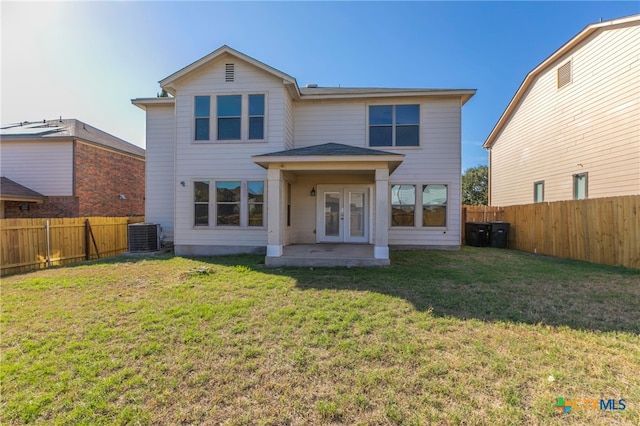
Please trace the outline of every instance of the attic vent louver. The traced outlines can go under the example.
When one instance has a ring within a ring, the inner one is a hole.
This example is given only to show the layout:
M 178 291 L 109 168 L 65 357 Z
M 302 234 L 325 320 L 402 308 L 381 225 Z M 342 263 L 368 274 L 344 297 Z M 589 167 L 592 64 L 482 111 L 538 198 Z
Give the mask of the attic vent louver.
M 225 82 L 234 82 L 235 80 L 235 68 L 233 63 L 229 64 L 225 64 Z
M 559 89 L 567 85 L 567 84 L 571 83 L 572 79 L 572 62 L 571 60 L 566 63 L 557 69 L 557 88 Z

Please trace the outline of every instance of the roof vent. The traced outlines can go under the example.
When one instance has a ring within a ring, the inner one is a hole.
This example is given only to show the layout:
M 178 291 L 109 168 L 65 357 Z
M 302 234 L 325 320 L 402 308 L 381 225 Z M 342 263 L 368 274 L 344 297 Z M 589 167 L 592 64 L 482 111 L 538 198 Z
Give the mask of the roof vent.
M 318 88 L 318 84 L 312 83 L 308 84 L 307 83 L 306 88 Z
M 566 63 L 557 69 L 557 88 L 559 89 L 571 83 L 572 79 L 572 62 L 571 60 Z
M 225 64 L 225 82 L 234 82 L 235 80 L 235 68 L 233 63 L 229 63 L 231 64 Z

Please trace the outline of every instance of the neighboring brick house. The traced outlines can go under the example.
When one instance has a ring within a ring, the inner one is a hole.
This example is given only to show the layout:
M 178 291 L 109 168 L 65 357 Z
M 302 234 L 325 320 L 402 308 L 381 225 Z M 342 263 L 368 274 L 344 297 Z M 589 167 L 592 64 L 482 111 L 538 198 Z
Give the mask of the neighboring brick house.
M 36 122 L 27 122 L 3 126 L 1 130 L 0 159 L 0 172 L 3 178 L 0 188 L 0 215 L 7 218 L 67 217 L 98 216 L 144 216 L 145 172 L 145 150 L 76 119 L 64 119 Z M 19 198 L 30 190 L 45 198 Z

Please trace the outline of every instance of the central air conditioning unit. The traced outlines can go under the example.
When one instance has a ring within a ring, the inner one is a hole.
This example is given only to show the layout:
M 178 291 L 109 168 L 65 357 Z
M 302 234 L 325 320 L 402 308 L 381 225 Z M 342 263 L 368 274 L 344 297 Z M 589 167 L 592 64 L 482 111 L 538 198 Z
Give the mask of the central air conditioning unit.
M 128 250 L 132 253 L 156 251 L 160 249 L 160 245 L 161 231 L 160 224 L 144 223 L 128 224 Z

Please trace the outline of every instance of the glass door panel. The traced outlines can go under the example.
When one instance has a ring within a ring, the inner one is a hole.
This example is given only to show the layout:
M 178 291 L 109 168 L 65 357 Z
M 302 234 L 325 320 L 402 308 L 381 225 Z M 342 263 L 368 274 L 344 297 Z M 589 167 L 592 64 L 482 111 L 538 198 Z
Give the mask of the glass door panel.
M 317 242 L 352 243 L 369 243 L 369 189 L 365 187 L 333 186 L 324 187 L 319 184 L 317 206 Z
M 363 188 L 345 189 L 344 193 L 345 203 L 348 209 L 345 226 L 345 242 L 368 242 L 368 190 Z
M 341 220 L 341 192 L 324 192 L 324 237 L 341 237 Z
M 365 194 L 362 192 L 355 192 L 349 191 L 348 204 L 349 202 L 349 237 L 362 237 L 365 235 L 364 220 L 364 202 Z

